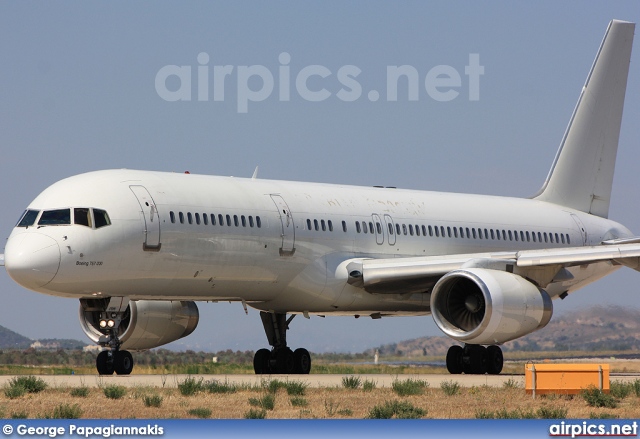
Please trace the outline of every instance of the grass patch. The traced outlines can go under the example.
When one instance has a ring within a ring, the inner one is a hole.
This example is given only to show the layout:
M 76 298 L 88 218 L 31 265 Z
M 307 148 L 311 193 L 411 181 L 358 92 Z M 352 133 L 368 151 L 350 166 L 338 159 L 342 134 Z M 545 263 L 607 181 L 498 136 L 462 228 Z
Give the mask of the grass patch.
M 377 386 L 375 381 L 366 379 L 362 385 L 363 391 L 368 392 L 369 392 L 373 391 L 376 387 Z
M 521 387 L 520 383 L 514 379 L 513 378 L 509 378 L 508 380 L 503 383 L 503 388 L 508 389 L 517 389 Z
M 273 393 L 268 393 L 259 398 L 249 398 L 249 404 L 255 407 L 259 407 L 265 410 L 273 410 L 275 406 L 275 397 Z
M 619 419 L 619 416 L 615 414 L 606 412 L 599 413 L 591 412 L 589 416 L 590 419 Z
M 76 387 L 72 389 L 71 388 L 70 394 L 71 396 L 76 397 L 88 397 L 90 390 L 89 388 L 85 386 L 80 386 L 82 387 Z
M 145 395 L 143 398 L 144 405 L 147 407 L 160 407 L 162 404 L 163 400 L 162 396 L 158 395 Z
M 17 377 L 13 378 L 9 383 L 9 387 L 23 387 L 27 393 L 38 393 L 46 389 L 47 385 L 45 381 L 32 375 L 25 376 Z
M 489 410 L 480 409 L 475 412 L 475 418 L 478 419 L 535 419 L 537 414 L 532 411 L 525 411 L 518 409 L 509 411 L 505 407 L 494 412 Z
M 443 381 L 440 386 L 445 395 L 449 396 L 453 396 L 459 393 L 460 391 L 460 387 L 459 383 L 452 381 Z
M 424 393 L 424 391 L 429 385 L 426 381 L 417 379 L 410 379 L 405 380 L 394 380 L 392 384 L 392 388 L 394 392 L 400 396 L 420 395 Z
M 21 397 L 27 393 L 25 388 L 20 386 L 9 386 L 4 389 L 4 393 L 7 398 L 12 399 L 18 398 Z
M 11 419 L 28 419 L 28 412 L 24 411 L 19 411 L 21 412 L 15 412 L 11 414 Z
M 615 398 L 619 399 L 623 399 L 627 397 L 634 389 L 634 383 L 624 383 L 620 381 L 612 381 L 610 384 L 610 394 Z
M 385 403 L 381 405 L 377 405 L 370 409 L 368 414 L 367 419 L 390 419 L 394 418 L 401 419 L 419 419 L 426 416 L 427 411 L 414 406 L 410 403 L 405 401 L 385 401 Z
M 103 391 L 105 396 L 110 399 L 121 399 L 126 393 L 126 387 L 122 386 L 110 385 L 108 385 L 104 387 Z
M 266 415 L 266 411 L 262 410 L 250 409 L 249 411 L 244 414 L 244 419 L 265 419 Z
M 568 409 L 561 407 L 546 407 L 544 406 L 539 408 L 536 412 L 537 417 L 541 419 L 564 419 L 567 417 Z
M 79 419 L 82 415 L 82 410 L 78 404 L 72 404 L 74 405 L 66 404 L 60 404 L 54 408 L 53 412 L 51 416 L 52 419 Z
M 238 389 L 238 385 L 230 384 L 227 380 L 223 383 L 216 380 L 212 380 L 203 384 L 203 388 L 207 390 L 210 393 L 220 394 L 224 394 L 235 393 Z
M 358 389 L 362 385 L 362 381 L 360 377 L 356 376 L 346 376 L 342 378 L 342 384 L 344 388 L 349 389 Z
M 308 401 L 304 398 L 299 396 L 295 396 L 290 398 L 290 402 L 292 406 L 297 407 L 305 407 L 309 405 Z
M 212 412 L 210 409 L 202 407 L 198 407 L 200 408 L 189 409 L 187 413 L 192 416 L 203 419 L 211 418 Z
M 180 382 L 177 386 L 181 395 L 186 396 L 192 396 L 201 391 L 204 390 L 204 386 L 202 378 L 198 380 L 192 377 L 187 377 L 184 381 Z
M 590 386 L 581 392 L 581 395 L 588 405 L 592 407 L 596 407 L 617 408 L 618 402 L 611 394 L 607 394 L 602 391 L 594 386 Z

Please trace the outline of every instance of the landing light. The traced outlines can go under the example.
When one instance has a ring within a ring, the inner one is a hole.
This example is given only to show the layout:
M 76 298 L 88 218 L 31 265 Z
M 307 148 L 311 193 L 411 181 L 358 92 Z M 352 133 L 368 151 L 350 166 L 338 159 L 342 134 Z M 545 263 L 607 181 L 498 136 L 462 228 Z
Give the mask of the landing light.
M 115 324 L 114 320 L 109 320 L 107 323 L 107 324 L 109 328 L 113 328 L 115 325 Z
M 105 328 L 107 326 L 107 322 L 104 320 L 100 320 L 99 325 L 101 328 Z

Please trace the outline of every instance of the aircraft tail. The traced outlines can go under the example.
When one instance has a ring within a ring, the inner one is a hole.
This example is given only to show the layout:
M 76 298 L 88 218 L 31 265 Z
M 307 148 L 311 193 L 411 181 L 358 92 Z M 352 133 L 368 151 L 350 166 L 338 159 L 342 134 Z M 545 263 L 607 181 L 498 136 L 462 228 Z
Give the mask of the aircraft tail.
M 614 20 L 610 22 L 599 50 L 566 130 L 550 171 L 542 188 L 534 198 L 606 218 L 608 214 L 627 81 L 635 23 Z

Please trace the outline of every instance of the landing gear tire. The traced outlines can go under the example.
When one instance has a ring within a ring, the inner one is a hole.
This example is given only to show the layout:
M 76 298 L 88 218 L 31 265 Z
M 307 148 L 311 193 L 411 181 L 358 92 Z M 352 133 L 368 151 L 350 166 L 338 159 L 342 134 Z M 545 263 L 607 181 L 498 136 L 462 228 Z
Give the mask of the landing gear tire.
M 487 349 L 483 346 L 478 345 L 470 346 L 469 353 L 469 363 L 471 374 L 476 374 L 481 375 L 486 373 L 487 365 L 486 367 L 487 359 Z
M 487 373 L 494 375 L 500 374 L 502 370 L 503 366 L 503 354 L 501 348 L 497 346 L 493 345 L 487 348 Z
M 294 362 L 294 354 L 290 348 L 286 347 L 276 351 L 276 373 L 283 374 L 293 374 L 295 365 Z
M 103 351 L 98 354 L 96 361 L 96 367 L 99 375 L 113 375 L 114 371 L 114 365 L 113 361 L 109 356 L 109 351 Z
M 450 374 L 461 374 L 463 371 L 463 348 L 459 346 L 455 345 L 450 347 L 447 353 L 446 358 L 446 363 L 447 369 Z
M 121 375 L 128 375 L 132 372 L 134 364 L 133 358 L 130 352 L 124 350 L 122 351 L 116 351 L 113 355 L 113 367 L 116 374 Z
M 270 374 L 270 364 L 269 366 L 271 356 L 271 352 L 267 349 L 260 349 L 255 353 L 253 361 L 254 369 L 255 374 Z
M 298 348 L 293 352 L 294 360 L 294 374 L 309 374 L 311 369 L 311 358 L 309 353 L 306 349 L 302 348 Z

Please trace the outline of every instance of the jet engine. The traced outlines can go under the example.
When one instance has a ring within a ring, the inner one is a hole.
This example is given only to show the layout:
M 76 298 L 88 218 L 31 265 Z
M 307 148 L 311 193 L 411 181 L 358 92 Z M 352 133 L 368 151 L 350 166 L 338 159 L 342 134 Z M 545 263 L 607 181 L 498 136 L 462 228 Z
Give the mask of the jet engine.
M 449 272 L 436 283 L 431 293 L 431 311 L 437 326 L 447 335 L 456 340 L 469 344 L 500 344 L 520 337 L 542 328 L 550 321 L 553 309 L 551 298 L 546 292 L 520 276 L 508 272 L 481 268 L 468 268 Z
M 191 301 L 153 301 L 141 300 L 139 301 L 130 301 L 118 327 L 118 338 L 122 342 L 121 349 L 126 350 L 145 350 L 157 347 L 174 341 L 187 336 L 195 330 L 199 320 L 199 313 L 196 304 Z M 100 326 L 101 315 L 103 310 L 81 303 L 79 316 L 82 328 L 86 335 L 94 342 L 99 344 L 101 338 L 108 332 Z

